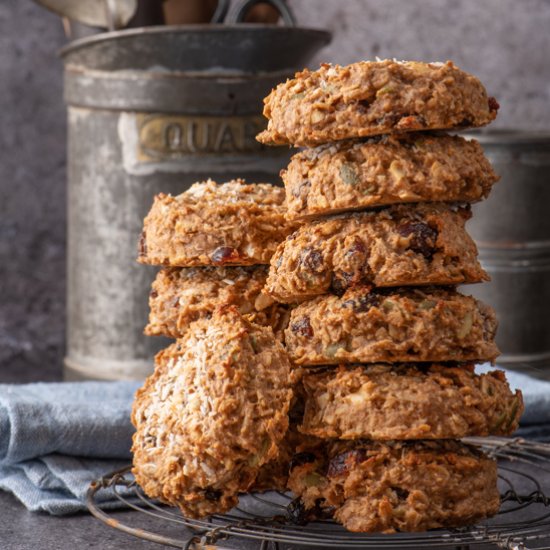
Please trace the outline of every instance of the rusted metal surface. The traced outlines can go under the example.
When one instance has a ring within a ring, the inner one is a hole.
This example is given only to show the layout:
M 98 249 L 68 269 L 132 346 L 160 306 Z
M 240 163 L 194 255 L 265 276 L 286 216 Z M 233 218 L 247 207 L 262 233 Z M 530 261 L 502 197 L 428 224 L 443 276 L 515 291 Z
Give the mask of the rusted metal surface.
M 130 379 L 143 377 L 151 371 L 153 354 L 167 342 L 141 335 L 147 319 L 149 287 L 155 270 L 135 263 L 137 242 L 143 220 L 157 192 L 180 194 L 194 182 L 211 177 L 221 182 L 242 176 L 251 182 L 279 182 L 279 170 L 287 164 L 291 151 L 285 148 L 264 148 L 253 138 L 266 124 L 261 116 L 262 100 L 271 88 L 307 63 L 308 59 L 329 40 L 329 33 L 314 30 L 260 25 L 233 26 L 195 26 L 140 29 L 103 34 L 74 42 L 62 51 L 65 68 L 65 97 L 68 104 L 68 312 L 66 378 Z

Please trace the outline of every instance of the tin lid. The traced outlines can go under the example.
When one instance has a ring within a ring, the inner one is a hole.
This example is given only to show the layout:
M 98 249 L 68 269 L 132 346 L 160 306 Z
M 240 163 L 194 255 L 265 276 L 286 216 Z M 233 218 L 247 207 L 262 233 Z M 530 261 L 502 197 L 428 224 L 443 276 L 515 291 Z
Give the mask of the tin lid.
M 164 73 L 173 72 L 192 74 L 197 73 L 214 76 L 282 72 L 287 73 L 304 68 L 316 52 L 330 42 L 331 34 L 327 30 L 259 24 L 209 25 L 189 25 L 148 27 L 103 33 L 74 41 L 59 51 L 66 65 L 88 70 L 109 71 L 144 71 Z
M 272 88 L 308 63 L 313 55 L 331 40 L 328 31 L 271 25 L 242 25 L 197 25 L 149 27 L 104 33 L 75 41 L 60 51 L 65 64 L 65 99 L 69 105 L 117 110 L 162 112 L 230 116 L 261 113 L 262 100 Z

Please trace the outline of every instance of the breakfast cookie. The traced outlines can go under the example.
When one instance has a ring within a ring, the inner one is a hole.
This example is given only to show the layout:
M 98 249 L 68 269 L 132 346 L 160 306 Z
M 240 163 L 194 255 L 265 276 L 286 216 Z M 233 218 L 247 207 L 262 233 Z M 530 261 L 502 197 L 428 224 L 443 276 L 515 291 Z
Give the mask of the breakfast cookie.
M 271 326 L 276 334 L 280 336 L 288 321 L 288 308 L 275 302 L 271 297 L 262 292 L 267 276 L 267 266 L 253 266 L 251 267 L 212 267 L 164 268 L 159 271 L 153 284 L 149 299 L 150 312 L 149 323 L 144 330 L 147 335 L 162 335 L 175 338 L 182 337 L 192 322 L 202 318 L 209 318 L 216 307 L 220 305 L 235 305 L 241 314 L 248 315 L 252 322 L 265 326 Z
M 487 197 L 493 185 L 498 179 L 478 142 L 456 136 L 423 134 L 415 133 L 378 137 L 363 141 L 345 141 L 304 150 L 292 157 L 289 167 L 281 173 L 285 185 L 288 217 L 295 219 L 315 217 L 342 212 L 402 203 L 427 202 L 475 202 Z
M 495 313 L 490 307 L 470 296 L 462 295 L 454 290 L 434 287 L 393 289 L 375 289 L 359 286 L 349 290 L 342 296 L 327 295 L 302 303 L 292 310 L 289 325 L 285 332 L 285 343 L 291 360 L 299 365 L 315 365 L 347 363 L 468 361 L 492 361 L 500 354 L 494 341 L 497 325 Z
M 292 379 L 289 359 L 281 343 L 276 340 L 271 329 L 252 324 L 242 317 L 234 306 L 216 309 L 211 319 L 200 319 L 193 324 L 181 339 L 157 355 L 155 371 L 136 394 L 131 419 L 136 429 L 133 441 L 133 472 L 138 483 L 148 496 L 179 507 L 186 516 L 197 517 L 227 511 L 237 503 L 239 492 L 246 491 L 257 476 L 261 466 L 278 455 L 279 446 L 287 431 Z
M 431 439 L 455 439 L 474 436 L 511 435 L 517 428 L 524 407 L 520 390 L 512 393 L 502 370 L 476 375 L 474 365 L 455 366 L 436 364 L 371 365 L 352 365 L 333 368 L 308 369 L 301 380 L 306 392 L 304 420 L 299 429 L 307 434 L 323 438 L 388 440 Z
M 496 514 L 501 506 L 497 485 L 497 463 L 474 447 L 452 440 L 440 441 L 378 442 L 366 441 L 329 443 L 324 452 L 304 452 L 291 471 L 288 486 L 301 500 L 306 510 L 318 509 L 329 513 L 348 530 L 358 532 L 424 531 L 435 528 L 449 528 L 472 524 L 482 519 Z
M 162 194 L 156 196 L 152 207 L 144 221 L 144 226 L 140 241 L 138 261 L 145 264 L 188 267 L 214 265 L 218 266 L 268 264 L 277 244 L 291 232 L 294 227 L 285 218 L 285 190 L 269 184 L 245 184 L 243 180 L 235 180 L 221 185 L 209 180 L 191 186 L 188 190 L 177 196 Z
M 288 431 L 280 445 L 280 452 L 278 457 L 262 466 L 256 479 L 249 489 L 249 492 L 282 491 L 286 492 L 289 472 L 293 457 L 301 446 L 314 444 L 317 440 L 315 437 L 304 434 L 298 430 L 297 424 L 290 419 Z
M 292 459 L 302 446 L 311 447 L 316 444 L 323 444 L 322 440 L 299 431 L 298 426 L 303 422 L 304 408 L 304 399 L 305 395 L 303 386 L 300 382 L 305 370 L 297 367 L 293 369 L 293 396 L 291 402 L 289 414 L 289 428 L 279 447 L 280 452 L 278 456 L 262 466 L 256 479 L 249 489 L 250 492 L 263 492 L 273 490 L 285 492 Z
M 286 303 L 298 302 L 329 292 L 340 294 L 350 287 L 364 282 L 383 287 L 435 284 L 446 285 L 480 282 L 489 279 L 477 260 L 477 248 L 465 229 L 465 223 L 471 214 L 468 208 L 453 208 L 439 203 L 392 206 L 379 211 L 338 215 L 302 226 L 279 245 L 272 259 L 266 289 L 276 300 Z
M 295 450 L 296 441 L 301 441 L 300 437 L 305 437 L 298 431 L 296 426 L 289 425 L 289 429 L 279 446 L 279 456 L 269 461 L 261 467 L 257 476 L 252 485 L 248 488 L 248 492 L 285 491 L 288 480 L 288 476 L 290 460 Z
M 461 70 L 450 61 L 430 63 L 407 61 L 384 60 L 375 62 L 364 61 L 345 66 L 324 64 L 316 71 L 305 70 L 275 88 L 264 100 L 264 115 L 268 120 L 268 128 L 256 137 L 261 143 L 279 145 L 313 146 L 338 140 L 401 132 L 474 127 L 484 126 L 494 120 L 499 106 L 494 98 L 489 98 L 484 87 L 477 78 Z

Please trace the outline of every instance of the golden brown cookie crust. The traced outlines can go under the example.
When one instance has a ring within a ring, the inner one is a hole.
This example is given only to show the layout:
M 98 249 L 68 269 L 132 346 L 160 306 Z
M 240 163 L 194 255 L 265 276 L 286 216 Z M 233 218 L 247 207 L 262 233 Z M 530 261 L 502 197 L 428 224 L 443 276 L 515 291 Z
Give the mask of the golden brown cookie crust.
M 415 133 L 374 138 L 364 141 L 346 141 L 304 150 L 294 156 L 287 169 L 281 173 L 285 185 L 288 217 L 292 219 L 304 219 L 342 212 L 402 203 L 427 202 L 475 202 L 487 197 L 493 185 L 498 179 L 478 142 L 474 140 L 469 141 L 457 136 L 421 134 Z
M 461 70 L 450 61 L 445 63 L 401 62 L 392 60 L 364 61 L 345 66 L 323 64 L 317 71 L 304 70 L 275 88 L 264 100 L 264 115 L 268 120 L 268 128 L 256 137 L 261 143 L 279 145 L 313 146 L 339 140 L 385 134 L 425 130 L 434 130 L 483 126 L 494 120 L 499 105 L 493 98 L 488 98 L 485 88 L 477 78 Z
M 132 421 L 136 429 L 133 441 L 133 471 L 137 481 L 148 496 L 179 507 L 188 516 L 199 517 L 228 510 L 236 504 L 239 492 L 246 491 L 257 475 L 261 466 L 278 455 L 278 448 L 288 428 L 288 413 L 291 396 L 291 376 L 289 359 L 281 343 L 275 339 L 271 330 L 251 324 L 242 317 L 234 307 L 216 309 L 212 318 L 196 321 L 184 337 L 157 355 L 155 372 L 137 393 L 132 412 Z
M 424 531 L 429 529 L 457 527 L 471 524 L 497 513 L 501 504 L 497 487 L 497 463 L 474 448 L 453 440 L 410 442 L 339 442 L 327 445 L 326 454 L 316 451 L 307 456 L 308 461 L 293 468 L 289 478 L 289 488 L 300 497 L 307 510 L 321 509 L 331 511 L 336 519 L 348 530 L 358 532 Z
M 291 358 L 297 365 L 315 365 L 349 363 L 471 361 L 494 361 L 499 352 L 494 340 L 497 324 L 495 313 L 490 307 L 475 299 L 452 290 L 438 288 L 385 290 L 375 290 L 368 287 L 356 287 L 347 291 L 342 297 L 327 295 L 302 303 L 291 312 L 289 326 L 285 332 L 286 347 Z
M 302 226 L 279 245 L 272 259 L 266 289 L 276 300 L 286 303 L 300 302 L 328 292 L 341 293 L 353 285 L 367 283 L 382 287 L 424 285 L 428 284 L 447 285 L 480 282 L 489 279 L 477 260 L 477 248 L 465 229 L 465 222 L 470 216 L 469 209 L 451 207 L 437 203 L 393 206 L 379 211 L 339 215 Z
M 209 180 L 191 186 L 188 190 L 177 196 L 161 194 L 157 195 L 150 211 L 144 221 L 144 227 L 140 241 L 138 261 L 145 264 L 186 267 L 214 265 L 218 266 L 267 264 L 279 242 L 289 234 L 294 227 L 285 218 L 284 189 L 268 184 L 247 184 L 242 180 L 235 180 L 221 185 Z
M 283 440 L 279 446 L 279 456 L 262 466 L 257 477 L 249 489 L 249 492 L 286 491 L 290 467 L 293 457 L 301 446 L 310 446 L 318 442 L 317 438 L 304 434 L 298 430 L 297 424 L 291 418 L 289 422 L 289 428 Z
M 410 364 L 393 365 L 380 364 L 371 366 L 363 365 L 343 366 L 328 369 L 308 369 L 301 380 L 306 392 L 304 418 L 300 430 L 307 434 L 323 438 L 388 440 L 431 439 L 459 439 L 464 437 L 498 435 L 502 436 L 511 435 L 518 427 L 523 408 L 522 393 L 518 390 L 512 393 L 502 370 L 476 375 L 473 365 L 453 366 L 437 364 L 416 365 Z
M 279 456 L 262 466 L 256 479 L 249 489 L 250 492 L 263 492 L 273 490 L 286 491 L 288 476 L 293 457 L 303 445 L 308 448 L 317 444 L 322 444 L 322 440 L 315 437 L 304 434 L 298 430 L 298 425 L 302 422 L 304 411 L 304 390 L 300 382 L 304 370 L 300 368 L 295 368 L 292 373 L 293 377 L 293 393 L 289 413 L 289 428 L 279 446 Z
M 282 333 L 288 322 L 288 307 L 275 303 L 272 298 L 262 291 L 267 277 L 267 266 L 238 267 L 224 267 L 163 268 L 159 271 L 153 284 L 149 299 L 150 312 L 148 324 L 144 333 L 150 336 L 162 335 L 174 338 L 182 337 L 188 329 L 191 323 L 202 318 L 209 318 L 217 306 L 224 305 L 235 305 L 241 314 L 249 316 L 249 320 L 264 326 L 270 326 L 281 339 Z

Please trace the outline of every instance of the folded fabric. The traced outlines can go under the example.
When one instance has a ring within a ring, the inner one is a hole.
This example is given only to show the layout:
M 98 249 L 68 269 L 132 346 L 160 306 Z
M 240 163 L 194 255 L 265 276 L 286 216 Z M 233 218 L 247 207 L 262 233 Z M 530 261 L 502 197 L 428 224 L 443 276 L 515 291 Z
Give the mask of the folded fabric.
M 131 457 L 130 451 L 133 428 L 130 422 L 130 412 L 134 394 L 140 382 L 81 382 L 77 383 L 42 383 L 23 385 L 0 385 L 0 489 L 12 492 L 29 510 L 46 512 L 57 515 L 67 514 L 85 510 L 86 493 L 91 481 L 129 464 Z M 523 390 L 526 409 L 517 435 L 550 442 L 550 383 L 516 372 L 506 371 L 511 388 Z M 112 497 L 110 491 L 99 491 L 94 500 L 104 508 L 122 507 L 122 503 Z M 482 371 L 493 368 L 487 364 L 477 368 Z
M 130 412 L 134 394 L 140 382 L 80 382 L 76 383 L 41 383 L 22 385 L 0 385 L 0 489 L 12 492 L 29 510 L 61 515 L 86 509 L 85 498 L 90 482 L 109 472 L 120 469 L 130 462 L 130 451 L 133 428 L 130 422 Z M 117 507 L 123 504 L 112 498 L 107 491 L 98 491 L 96 501 L 104 507 Z

